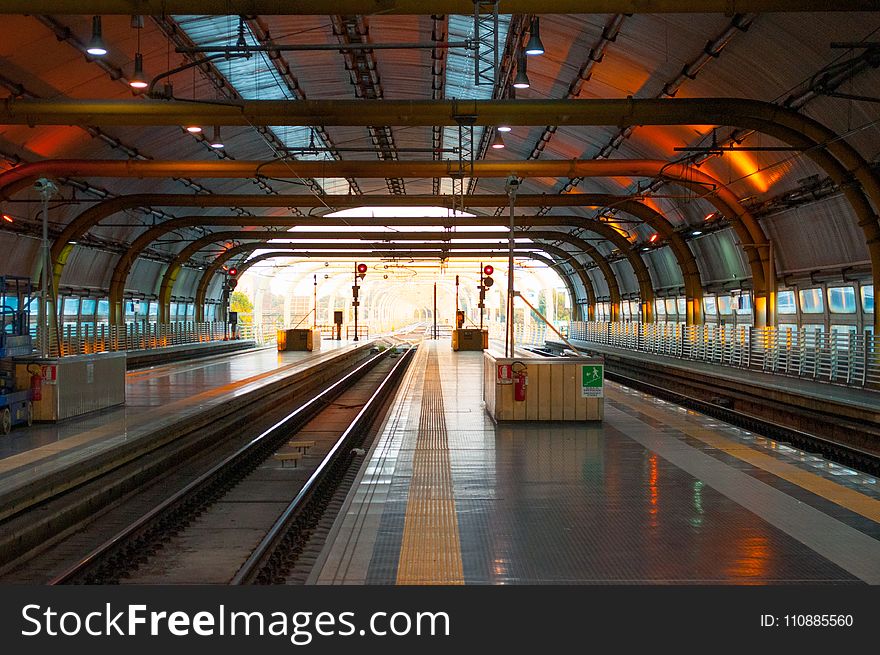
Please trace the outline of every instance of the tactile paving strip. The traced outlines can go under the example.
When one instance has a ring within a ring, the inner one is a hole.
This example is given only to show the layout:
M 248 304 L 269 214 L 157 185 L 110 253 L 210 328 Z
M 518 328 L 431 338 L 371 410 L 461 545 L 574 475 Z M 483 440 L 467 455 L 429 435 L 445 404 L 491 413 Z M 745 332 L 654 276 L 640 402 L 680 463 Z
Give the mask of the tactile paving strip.
M 439 369 L 436 353 L 432 351 L 429 355 L 425 373 L 418 435 L 413 456 L 412 471 L 397 577 L 397 584 L 464 584 L 461 549 L 453 489 L 450 455 Z

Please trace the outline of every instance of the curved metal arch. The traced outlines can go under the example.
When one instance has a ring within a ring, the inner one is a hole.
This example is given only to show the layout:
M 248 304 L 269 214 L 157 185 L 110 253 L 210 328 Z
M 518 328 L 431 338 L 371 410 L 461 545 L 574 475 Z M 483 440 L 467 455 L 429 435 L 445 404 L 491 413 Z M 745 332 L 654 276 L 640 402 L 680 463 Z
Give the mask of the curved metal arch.
M 553 260 L 551 257 L 532 252 L 525 255 L 529 258 L 543 263 L 549 267 L 555 269 L 567 290 L 572 304 L 572 314 L 573 320 L 583 320 L 581 300 L 577 292 L 569 273 L 562 269 L 562 264 Z M 262 254 L 247 260 L 239 266 L 240 275 L 256 264 L 269 259 L 291 256 L 289 251 L 287 252 L 271 252 Z
M 589 160 L 567 162 L 551 161 L 506 162 L 502 164 L 480 162 L 475 174 L 486 175 L 517 174 L 579 177 L 618 175 L 661 177 L 677 184 L 707 192 L 706 198 L 730 220 L 749 261 L 756 300 L 756 325 L 764 325 L 768 319 L 765 282 L 765 270 L 770 271 L 768 242 L 759 224 L 739 202 L 736 196 L 714 178 L 692 167 L 655 160 Z M 220 171 L 238 175 L 243 171 L 253 173 L 247 166 L 253 166 L 255 162 L 240 162 L 234 167 L 218 166 L 237 162 L 170 162 L 183 169 L 204 166 L 204 171 L 212 175 Z M 387 177 L 386 169 L 373 165 L 392 166 L 402 162 L 360 162 L 357 165 L 369 165 L 364 169 Z M 73 231 L 65 230 L 53 247 L 53 258 L 66 247 Z M 120 170 L 130 175 L 142 168 L 133 165 L 144 163 L 149 164 L 157 162 L 122 162 Z M 403 162 L 407 165 L 434 164 L 434 162 Z M 169 162 L 161 162 L 157 170 L 165 171 Z M 328 162 L 326 166 L 331 167 L 344 162 Z M 408 169 L 407 175 L 416 175 Z M 433 172 L 426 177 L 437 176 Z M 106 164 L 121 162 L 102 162 Z
M 200 278 L 195 298 L 196 320 L 204 320 L 204 308 L 210 281 L 226 262 L 241 254 L 263 248 L 267 244 L 257 242 L 234 247 L 221 253 L 208 265 Z M 560 260 L 557 267 L 564 263 L 574 270 L 587 295 L 588 320 L 593 320 L 596 296 L 591 282 L 583 266 L 568 253 L 554 246 L 544 246 L 543 249 Z M 373 256 L 399 256 L 407 251 L 405 247 L 391 248 L 387 250 L 377 251 L 369 245 L 363 248 L 353 250 L 351 257 L 362 255 L 364 250 L 369 250 Z M 577 305 L 578 313 L 583 318 L 579 296 L 575 292 L 572 282 L 567 274 L 563 279 L 568 281 L 572 295 L 573 306 Z M 276 248 L 282 245 L 293 246 L 282 250 L 288 253 L 302 249 L 306 254 L 310 251 L 294 244 L 276 244 Z M 522 253 L 527 251 L 529 257 L 540 255 L 540 253 L 530 252 L 521 246 L 514 249 Z M 457 250 L 463 255 L 466 251 L 466 246 L 462 248 L 451 247 L 450 250 Z M 486 249 L 472 251 L 474 256 L 485 254 Z M 341 257 L 346 255 L 336 252 L 333 257 Z M 503 254 L 507 249 L 499 249 L 499 254 Z
M 159 323 L 166 323 L 169 319 L 171 298 L 173 294 L 173 286 L 185 262 L 201 249 L 215 242 L 239 239 L 304 238 L 323 239 L 332 239 L 334 235 L 325 233 L 302 233 L 294 234 L 258 231 L 242 232 L 219 232 L 197 239 L 180 251 L 167 268 L 161 282 L 159 294 Z M 612 310 L 612 320 L 619 320 L 620 295 L 618 282 L 614 272 L 603 255 L 591 244 L 584 240 L 566 233 L 545 231 L 522 231 L 517 236 L 535 239 L 553 239 L 565 242 L 579 249 L 593 260 L 604 276 L 608 286 Z M 443 239 L 449 235 L 443 233 L 392 233 L 395 240 L 420 240 L 426 242 L 436 241 L 441 244 L 448 243 Z M 503 234 L 475 232 L 459 233 L 459 238 L 492 239 Z M 390 235 L 383 233 L 363 233 L 351 236 L 382 244 L 382 238 Z M 577 257 L 577 253 L 567 253 L 571 256 Z M 341 244 L 337 247 L 344 247 L 348 244 Z
M 259 225 L 264 227 L 272 225 L 292 227 L 309 223 L 331 227 L 330 222 L 349 225 L 354 222 L 366 226 L 375 225 L 375 219 L 354 219 L 350 216 L 343 219 L 311 219 L 276 217 L 215 217 L 207 216 L 171 219 L 142 233 L 119 258 L 112 274 L 110 288 L 110 321 L 115 324 L 122 320 L 122 311 L 125 283 L 132 267 L 139 255 L 150 243 L 172 230 L 195 225 L 221 224 L 239 226 Z M 570 226 L 598 234 L 613 243 L 626 257 L 633 269 L 639 284 L 644 320 L 650 323 L 653 319 L 653 287 L 647 267 L 639 254 L 632 249 L 629 241 L 609 224 L 575 217 L 520 217 L 515 219 L 518 226 Z M 457 217 L 456 225 L 479 226 L 495 224 L 506 227 L 507 221 L 493 217 L 475 218 Z M 399 219 L 383 218 L 383 225 L 405 225 L 445 224 L 444 219 L 410 219 L 404 222 Z M 565 240 L 578 239 L 574 244 L 585 250 L 591 248 L 590 244 L 561 231 L 558 238 Z M 665 233 L 681 238 L 662 217 L 658 222 L 666 227 Z M 250 232 L 236 232 L 236 237 L 248 237 Z M 644 205 L 640 205 L 651 212 L 657 213 Z M 281 238 L 286 234 L 282 232 L 277 235 Z M 603 256 L 596 251 L 598 258 Z M 683 278 L 686 273 L 682 267 Z
M 441 196 L 325 196 L 319 199 L 312 195 L 255 196 L 244 194 L 185 195 L 169 194 L 134 194 L 100 202 L 84 211 L 67 225 L 51 247 L 56 288 L 60 285 L 63 268 L 73 248 L 71 242 L 80 239 L 102 220 L 120 211 L 143 206 L 214 207 L 232 205 L 258 207 L 310 206 L 323 207 L 325 202 L 333 207 L 406 206 L 449 205 L 449 198 Z M 604 206 L 615 207 L 646 222 L 673 245 L 680 244 L 677 256 L 685 279 L 689 270 L 696 271 L 696 264 L 688 266 L 687 258 L 689 251 L 683 240 L 663 215 L 644 204 L 625 196 L 589 193 L 548 196 L 541 194 L 522 194 L 516 199 L 519 207 L 562 206 Z M 161 235 L 162 226 L 189 227 L 206 224 L 240 226 L 251 217 L 229 216 L 187 216 L 168 220 L 152 228 L 157 235 Z M 508 201 L 507 196 L 495 194 L 482 194 L 465 197 L 465 207 L 503 207 Z M 297 226 L 321 221 L 321 216 L 310 216 L 304 218 L 254 217 L 255 224 Z M 578 216 L 563 224 L 576 227 L 590 220 Z M 531 220 L 542 225 L 551 225 L 547 218 L 535 216 Z M 468 217 L 457 217 L 456 222 L 466 222 Z

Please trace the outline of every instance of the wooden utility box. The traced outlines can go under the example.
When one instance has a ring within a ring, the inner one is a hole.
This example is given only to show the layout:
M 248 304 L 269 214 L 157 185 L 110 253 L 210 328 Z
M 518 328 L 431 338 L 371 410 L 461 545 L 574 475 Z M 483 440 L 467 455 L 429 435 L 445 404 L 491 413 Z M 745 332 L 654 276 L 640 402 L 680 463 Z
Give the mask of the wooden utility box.
M 488 346 L 488 331 L 486 330 L 460 328 L 452 331 L 452 347 L 454 351 L 480 351 L 485 350 Z
M 516 358 L 501 358 L 487 352 L 484 356 L 484 373 L 483 396 L 487 411 L 495 421 L 602 421 L 604 409 L 604 361 L 602 357 Z M 518 375 L 525 371 L 526 379 L 523 392 Z M 524 399 L 516 400 L 518 386 Z
M 305 329 L 287 329 L 285 330 L 279 330 L 277 334 L 277 347 L 278 351 L 311 351 L 320 349 L 321 345 L 321 334 L 319 330 Z

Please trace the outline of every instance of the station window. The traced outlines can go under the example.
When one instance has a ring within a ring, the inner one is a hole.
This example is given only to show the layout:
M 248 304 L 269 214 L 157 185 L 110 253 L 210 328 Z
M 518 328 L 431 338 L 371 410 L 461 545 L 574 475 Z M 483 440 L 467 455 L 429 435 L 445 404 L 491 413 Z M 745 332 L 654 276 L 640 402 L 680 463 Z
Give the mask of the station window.
M 680 297 L 676 299 L 678 312 L 679 316 L 685 316 L 687 312 L 687 302 L 684 297 Z
M 621 304 L 621 314 L 624 318 L 628 319 L 631 317 L 630 312 L 630 307 L 628 302 L 624 301 Z
M 75 317 L 78 313 L 79 309 L 79 298 L 75 297 L 66 297 L 63 301 L 63 314 L 66 316 L 71 316 Z
M 640 301 L 629 301 L 629 306 L 632 318 L 637 320 L 639 318 L 640 306 Z
M 158 301 L 150 301 L 148 309 L 148 317 L 155 319 L 158 314 Z
M 831 327 L 831 333 L 834 335 L 847 335 L 856 332 L 856 325 L 846 325 L 832 324 Z
M 746 315 L 751 314 L 752 308 L 751 295 L 747 293 L 743 293 L 735 297 L 736 302 L 734 304 L 737 314 L 742 315 Z
M 793 332 L 797 332 L 798 328 L 797 324 L 783 323 L 778 324 L 778 330 L 782 333 L 789 331 Z
M 98 319 L 105 319 L 105 320 L 109 318 L 109 301 L 103 299 L 98 301 L 97 308 L 97 315 Z
M 84 298 L 81 302 L 81 314 L 84 316 L 92 317 L 95 313 L 96 310 L 97 300 L 93 298 Z
M 717 313 L 717 304 L 715 296 L 705 296 L 703 299 L 704 307 L 704 311 L 706 315 L 715 316 Z
M 665 302 L 663 299 L 655 299 L 655 308 L 656 314 L 664 316 L 666 315 Z
M 777 312 L 780 314 L 796 314 L 796 304 L 794 291 L 788 290 L 784 290 L 777 293 Z
M 186 317 L 191 320 L 194 315 L 194 304 L 191 303 L 186 305 Z
M 666 298 L 665 303 L 666 311 L 667 315 L 676 315 L 677 313 L 676 299 L 672 298 Z
M 874 300 L 874 285 L 863 285 L 860 290 L 861 294 L 861 299 L 863 311 L 867 313 L 872 313 L 875 311 Z
M 172 321 L 177 317 L 178 305 L 179 304 L 175 302 L 171 302 L 173 303 L 170 303 L 170 308 L 169 315 Z
M 730 315 L 733 313 L 733 309 L 731 296 L 727 295 L 722 296 L 717 296 L 717 302 L 718 310 L 721 315 Z
M 825 328 L 823 324 L 806 324 L 802 327 L 805 333 L 812 333 L 821 334 L 825 332 Z
M 819 314 L 824 312 L 824 302 L 821 288 L 815 288 L 811 289 L 799 290 L 799 296 L 802 313 L 810 314 Z
M 832 287 L 828 288 L 828 295 L 829 309 L 831 313 L 856 313 L 856 307 L 855 289 L 851 286 L 846 286 L 842 287 Z

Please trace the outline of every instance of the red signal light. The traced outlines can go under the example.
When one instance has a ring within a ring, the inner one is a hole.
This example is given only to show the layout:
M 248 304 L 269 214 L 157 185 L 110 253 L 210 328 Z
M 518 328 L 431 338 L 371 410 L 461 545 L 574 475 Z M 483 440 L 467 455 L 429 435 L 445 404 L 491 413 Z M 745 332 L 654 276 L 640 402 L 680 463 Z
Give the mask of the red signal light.
M 3 220 L 9 223 L 13 223 L 15 221 L 14 220 L 11 216 L 7 214 L 3 214 L 2 217 Z
M 494 267 L 491 265 L 485 265 L 483 268 L 483 272 L 485 276 L 491 276 L 494 272 Z
M 232 267 L 228 269 L 228 274 L 231 276 L 235 276 L 239 273 L 238 272 L 237 268 L 233 267 Z
M 363 263 L 361 263 L 357 265 L 357 273 L 361 274 L 365 274 L 368 270 L 368 266 Z

